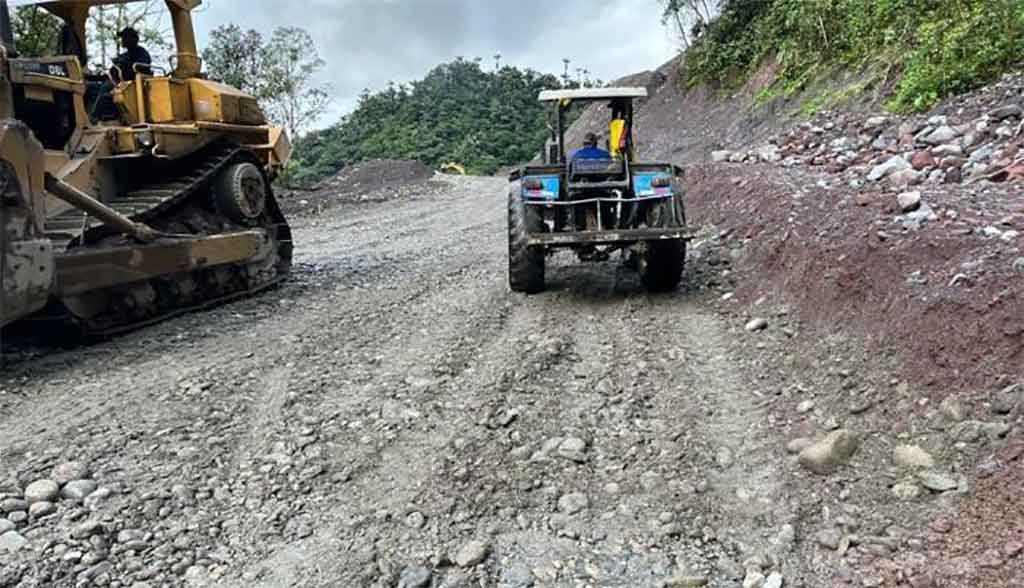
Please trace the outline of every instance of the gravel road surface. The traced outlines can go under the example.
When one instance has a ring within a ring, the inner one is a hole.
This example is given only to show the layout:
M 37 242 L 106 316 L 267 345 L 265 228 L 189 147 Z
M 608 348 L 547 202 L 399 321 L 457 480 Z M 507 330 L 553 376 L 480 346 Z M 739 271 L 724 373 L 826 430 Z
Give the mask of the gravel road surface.
M 24 353 L 13 358 L 0 380 L 0 508 L 13 522 L 0 529 L 0 586 L 387 586 L 391 587 L 668 586 L 772 586 L 805 573 L 794 551 L 798 510 L 783 473 L 796 467 L 771 429 L 757 381 L 764 376 L 737 341 L 754 336 L 722 317 L 689 273 L 690 287 L 669 295 L 649 295 L 619 262 L 582 266 L 569 257 L 552 259 L 548 293 L 533 298 L 510 294 L 506 285 L 504 181 L 491 178 L 452 178 L 408 201 L 340 208 L 295 222 L 298 255 L 295 279 L 264 296 L 184 317 L 92 347 Z

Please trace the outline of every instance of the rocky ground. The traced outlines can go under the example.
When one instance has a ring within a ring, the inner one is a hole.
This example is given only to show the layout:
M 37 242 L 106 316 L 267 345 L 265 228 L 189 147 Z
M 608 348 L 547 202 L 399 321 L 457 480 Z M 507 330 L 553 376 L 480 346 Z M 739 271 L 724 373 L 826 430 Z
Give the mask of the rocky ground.
M 650 296 L 618 261 L 580 266 L 570 257 L 552 258 L 548 293 L 534 297 L 511 295 L 505 284 L 504 181 L 455 177 L 385 181 L 356 198 L 340 198 L 341 185 L 320 191 L 322 206 L 294 216 L 298 256 L 294 279 L 266 295 L 175 320 L 98 345 L 67 350 L 26 348 L 7 354 L 0 387 L 0 587 L 79 586 L 640 587 L 707 586 L 718 588 L 885 586 L 996 588 L 1024 583 L 1024 524 L 1017 505 L 1024 476 L 1024 381 L 1022 375 L 1021 183 L 1014 181 L 1015 113 L 997 121 L 993 113 L 1019 97 L 1013 79 L 961 107 L 913 119 L 833 116 L 780 134 L 774 143 L 735 144 L 724 161 L 687 167 L 689 214 L 696 231 L 681 292 Z M 921 151 L 935 158 L 905 183 L 874 171 L 898 156 L 913 166 Z M 691 138 L 658 135 L 659 156 L 683 153 Z M 965 160 L 946 165 L 935 149 L 958 145 Z M 945 126 L 958 135 L 936 145 L 928 140 Z M 969 159 L 986 144 L 992 151 L 985 162 Z M 933 126 L 900 135 L 902 125 Z
M 775 336 L 784 342 L 775 354 L 766 354 L 763 377 L 780 382 L 774 399 L 776 430 L 788 440 L 787 450 L 798 453 L 810 440 L 841 426 L 861 439 L 850 470 L 817 485 L 813 537 L 829 556 L 805 554 L 832 583 L 811 581 L 802 585 L 935 586 L 1007 586 L 1024 573 L 1024 563 L 1013 553 L 1024 538 L 1021 517 L 1001 515 L 1015 499 L 1024 471 L 1018 451 L 1023 433 L 1020 319 L 1024 312 L 1016 244 L 937 222 L 906 229 L 894 195 L 875 197 L 886 204 L 862 206 L 855 201 L 859 192 L 819 186 L 822 176 L 761 165 L 723 164 L 690 168 L 695 215 L 712 223 L 715 231 L 692 253 L 714 267 L 727 264 L 722 309 L 736 314 L 736 322 L 768 317 L 767 330 L 771 335 L 773 313 L 786 322 Z M 942 194 L 943 206 L 961 207 L 956 190 Z M 876 545 L 860 544 L 860 555 L 848 549 L 862 540 Z M 857 521 L 848 528 L 845 516 L 855 512 Z M 861 517 L 871 520 L 867 538 Z M 751 329 L 765 327 L 765 322 L 750 322 Z
M 444 194 L 400 204 L 379 204 L 297 223 L 300 257 L 294 281 L 269 295 L 171 322 L 94 347 L 10 357 L 0 397 L 4 524 L 2 586 L 253 586 L 733 586 L 748 576 L 769 578 L 769 587 L 804 569 L 793 557 L 803 533 L 787 478 L 795 467 L 775 441 L 756 362 L 742 348 L 752 335 L 708 306 L 705 267 L 695 266 L 689 290 L 668 296 L 647 296 L 632 273 L 613 263 L 587 267 L 563 264 L 551 273 L 551 293 L 534 299 L 509 295 L 504 281 L 503 180 L 455 178 Z
M 334 175 L 320 182 L 309 190 L 283 190 L 280 197 L 283 212 L 289 217 L 318 215 L 340 206 L 409 199 L 429 195 L 442 185 L 431 181 L 436 176 L 435 172 L 420 162 L 404 160 L 372 160 L 345 167 Z
M 826 113 L 754 149 L 713 152 L 713 159 L 722 163 L 712 174 L 694 169 L 695 184 L 703 190 L 707 216 L 731 227 L 730 238 L 757 250 L 757 268 L 779 289 L 788 290 L 805 317 L 826 322 L 842 316 L 878 340 L 891 339 L 907 351 L 908 376 L 934 386 L 940 384 L 960 391 L 992 384 L 1006 374 L 1018 375 L 1023 360 L 1024 310 L 1022 235 L 1024 220 L 1024 75 L 1009 75 L 986 89 L 951 100 L 930 113 L 914 116 Z M 732 176 L 726 181 L 713 177 L 724 171 Z
M 713 240 L 728 249 L 740 276 L 735 298 L 742 306 L 775 299 L 819 341 L 820 371 L 859 357 L 853 349 L 829 351 L 835 341 L 855 341 L 864 364 L 886 365 L 887 378 L 864 381 L 871 368 L 837 370 L 859 376 L 824 387 L 807 386 L 817 396 L 792 405 L 797 414 L 857 415 L 858 429 L 882 444 L 862 443 L 859 453 L 885 469 L 857 468 L 854 480 L 886 480 L 884 486 L 864 491 L 870 515 L 887 512 L 886 501 L 895 508 L 883 529 L 911 547 L 909 553 L 868 548 L 876 576 L 862 577 L 863 585 L 1008 586 L 1017 584 L 1024 571 L 1019 555 L 1024 537 L 1024 519 L 1015 508 L 1024 471 L 1020 462 L 1024 389 L 1024 269 L 1021 232 L 1024 228 L 1024 121 L 1024 75 L 1008 75 L 986 89 L 948 101 L 925 115 L 899 117 L 890 114 L 827 112 L 769 139 L 711 153 L 716 164 L 689 167 L 695 215 L 718 231 Z M 918 509 L 922 497 L 927 500 L 940 480 L 949 489 L 955 484 L 962 500 L 948 517 Z M 836 567 L 838 578 L 851 579 L 845 556 Z M 803 424 L 790 430 L 794 450 L 800 447 Z M 859 532 L 850 529 L 822 532 L 827 540 Z M 919 535 L 908 540 L 902 532 L 917 527 Z
M 987 472 L 1020 467 L 1008 437 L 1019 433 L 1019 392 L 1008 387 L 991 407 L 982 401 L 934 403 L 920 383 L 902 378 L 898 357 L 878 361 L 856 337 L 837 334 L 823 341 L 779 295 L 744 301 L 754 282 L 745 261 L 752 255 L 709 224 L 694 245 L 684 291 L 653 297 L 616 261 L 580 267 L 569 258 L 555 260 L 548 294 L 531 298 L 509 295 L 505 284 L 502 180 L 450 177 L 441 193 L 411 201 L 350 207 L 296 222 L 300 254 L 295 280 L 268 295 L 162 324 L 97 346 L 66 351 L 42 350 L 9 358 L 0 393 L 3 526 L 0 586 L 716 586 L 941 586 L 976 569 L 946 558 L 945 545 L 976 492 L 975 456 L 991 451 Z M 971 536 L 986 548 L 997 586 L 1022 580 L 1017 535 Z

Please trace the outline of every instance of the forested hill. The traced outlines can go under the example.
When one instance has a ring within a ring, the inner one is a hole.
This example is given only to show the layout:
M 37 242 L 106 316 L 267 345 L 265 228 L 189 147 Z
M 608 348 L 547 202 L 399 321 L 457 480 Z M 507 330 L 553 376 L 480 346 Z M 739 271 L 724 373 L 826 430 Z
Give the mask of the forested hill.
M 304 136 L 296 145 L 297 170 L 292 180 L 298 184 L 308 184 L 358 161 L 380 158 L 414 159 L 436 168 L 448 162 L 458 163 L 474 173 L 491 174 L 500 168 L 532 159 L 546 140 L 546 111 L 536 98 L 541 90 L 562 87 L 562 80 L 555 76 L 507 66 L 494 71 L 484 71 L 477 61 L 458 59 L 435 68 L 423 79 L 404 86 L 392 86 L 383 91 L 363 94 L 356 109 L 333 127 Z

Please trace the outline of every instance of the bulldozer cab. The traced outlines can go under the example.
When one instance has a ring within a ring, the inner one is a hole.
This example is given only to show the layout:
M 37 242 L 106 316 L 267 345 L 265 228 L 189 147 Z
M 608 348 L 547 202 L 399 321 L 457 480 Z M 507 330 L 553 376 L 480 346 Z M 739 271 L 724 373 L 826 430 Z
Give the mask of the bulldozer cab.
M 92 8 L 101 6 L 141 2 L 146 0 L 7 0 L 7 4 L 11 7 L 38 6 L 48 11 L 61 19 L 66 24 L 61 36 L 61 55 L 75 55 L 83 67 L 87 65 L 86 33 L 89 15 Z M 176 44 L 176 52 L 171 59 L 171 67 L 176 77 L 183 78 L 193 77 L 199 74 L 201 67 L 201 61 L 197 48 L 191 15 L 191 11 L 202 4 L 202 0 L 165 0 L 172 21 Z M 111 64 L 100 64 L 105 68 Z
M 85 125 L 87 117 L 84 98 L 86 91 L 86 85 L 81 67 L 74 56 L 38 58 L 10 58 L 10 77 L 14 116 L 28 125 L 47 150 L 63 150 L 71 143 L 80 129 Z
M 176 47 L 167 67 L 157 65 L 135 66 L 117 81 L 107 74 L 91 74 L 85 69 L 88 52 L 86 32 L 90 11 L 100 6 L 131 3 L 143 0 L 9 0 L 2 8 L 4 12 L 3 32 L 11 90 L 9 116 L 19 119 L 29 126 L 57 165 L 62 165 L 58 151 L 71 158 L 78 152 L 95 150 L 101 143 L 107 151 L 102 157 L 157 157 L 177 160 L 229 135 L 234 141 L 253 146 L 264 154 L 268 173 L 275 177 L 291 154 L 290 140 L 277 128 L 269 126 L 256 98 L 204 76 L 194 33 L 191 11 L 201 4 L 201 0 L 164 0 L 173 24 Z M 37 6 L 60 18 L 64 24 L 60 40 L 60 57 L 17 56 L 9 22 L 8 7 Z M 102 91 L 109 89 L 117 113 L 108 121 L 99 121 L 94 107 Z
M 138 0 L 12 0 L 9 7 L 38 6 L 63 20 L 57 57 L 18 56 L 14 52 L 14 40 L 10 29 L 9 14 L 4 15 L 4 37 L 10 63 L 16 117 L 27 123 L 48 150 L 64 149 L 75 142 L 75 131 L 95 122 L 96 114 L 94 110 L 104 83 L 109 83 L 118 115 L 113 123 L 128 126 L 148 123 L 190 120 L 193 116 L 185 106 L 185 80 L 200 76 L 201 63 L 196 45 L 190 13 L 202 0 L 170 0 L 166 2 L 174 27 L 177 48 L 169 69 L 156 66 L 135 67 L 115 80 L 105 73 L 93 74 L 86 71 L 88 52 L 86 44 L 86 29 L 91 8 L 104 5 L 130 3 Z M 260 117 L 251 124 L 263 124 Z M 100 64 L 103 69 L 112 64 Z
M 84 114 L 84 102 L 79 98 L 85 94 L 83 75 L 78 59 L 74 56 L 44 57 L 20 56 L 16 53 L 8 6 L 4 5 L 0 10 L 0 37 L 8 59 L 10 88 L 4 88 L 3 116 L 21 119 L 27 124 L 46 149 L 63 149 L 72 139 Z M 25 3 L 13 3 L 15 7 Z

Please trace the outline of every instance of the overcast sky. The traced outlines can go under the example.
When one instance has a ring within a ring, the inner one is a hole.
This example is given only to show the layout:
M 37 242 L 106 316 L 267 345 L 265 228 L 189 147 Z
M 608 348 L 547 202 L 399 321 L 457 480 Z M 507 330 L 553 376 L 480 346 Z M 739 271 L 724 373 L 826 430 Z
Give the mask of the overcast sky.
M 206 7 L 196 18 L 201 44 L 210 29 L 231 22 L 269 34 L 275 27 L 284 25 L 304 27 L 312 34 L 327 65 L 322 79 L 332 85 L 336 99 L 324 124 L 329 124 L 354 107 L 362 88 L 383 89 L 389 81 L 405 82 L 421 78 L 431 67 L 459 56 L 485 58 L 485 66 L 493 68 L 493 55 L 501 52 L 503 63 L 559 74 L 563 72 L 562 58 L 572 59 L 572 68 L 584 67 L 592 71 L 592 77 L 608 80 L 659 66 L 672 58 L 676 44 L 661 23 L 657 0 L 214 0 L 205 0 Z

